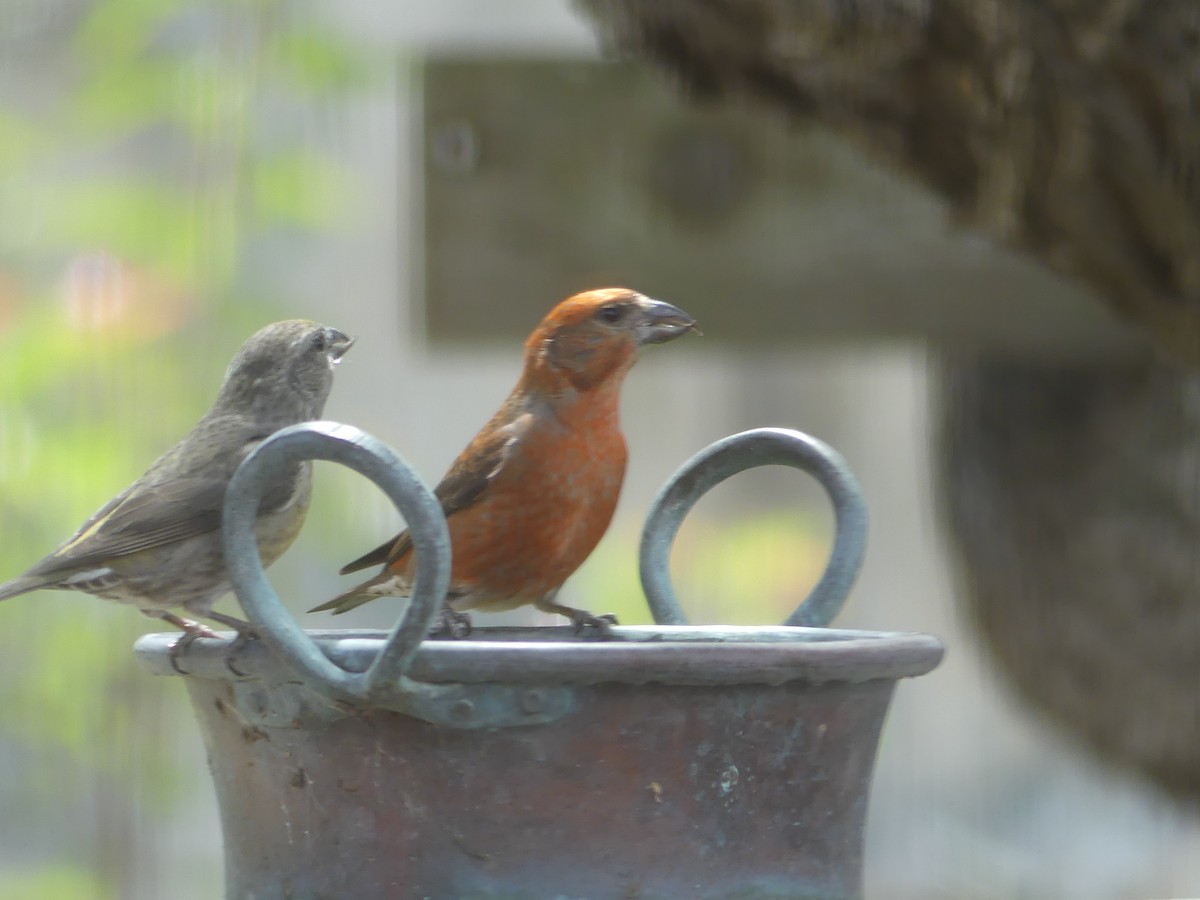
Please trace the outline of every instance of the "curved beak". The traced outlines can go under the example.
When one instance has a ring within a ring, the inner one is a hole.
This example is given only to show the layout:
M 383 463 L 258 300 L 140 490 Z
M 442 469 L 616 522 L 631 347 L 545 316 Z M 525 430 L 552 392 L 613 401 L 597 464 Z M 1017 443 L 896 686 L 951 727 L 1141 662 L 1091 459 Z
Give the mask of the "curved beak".
M 675 339 L 689 332 L 702 333 L 697 326 L 696 320 L 682 309 L 664 302 L 643 297 L 639 302 L 640 310 L 640 320 L 635 327 L 636 338 L 639 345 L 663 343 Z
M 327 331 L 327 340 L 328 352 L 331 363 L 336 365 L 350 348 L 355 344 L 356 338 L 350 337 L 338 330 L 330 327 Z

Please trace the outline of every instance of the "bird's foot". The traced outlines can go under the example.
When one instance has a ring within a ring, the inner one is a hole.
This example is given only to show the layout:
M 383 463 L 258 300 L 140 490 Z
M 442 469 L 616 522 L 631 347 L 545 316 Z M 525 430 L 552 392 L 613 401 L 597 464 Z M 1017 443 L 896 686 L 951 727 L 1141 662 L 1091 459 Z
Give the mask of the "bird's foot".
M 581 635 L 586 627 L 595 628 L 599 635 L 604 638 L 612 637 L 611 626 L 618 624 L 617 618 L 614 614 L 595 615 L 587 611 L 567 606 L 554 602 L 554 598 L 559 591 L 555 590 L 535 603 L 536 608 L 544 612 L 553 613 L 564 616 L 570 620 L 576 635 Z
M 607 638 L 612 636 L 611 626 L 618 624 L 617 617 L 613 614 L 595 615 L 583 610 L 571 609 L 569 613 L 564 613 L 571 620 L 575 635 L 581 635 L 587 627 L 595 628 L 601 636 Z
M 184 633 L 179 639 L 172 643 L 168 649 L 168 657 L 173 668 L 181 675 L 190 674 L 179 666 L 179 658 L 196 639 L 203 638 L 218 638 L 217 634 L 201 623 L 169 614 L 165 614 L 159 617 L 181 629 Z
M 243 650 L 251 640 L 258 640 L 260 636 L 255 626 L 248 622 L 238 618 L 210 610 L 206 615 L 209 619 L 227 626 L 236 632 L 236 636 L 226 652 L 225 663 L 227 669 L 237 677 L 246 677 L 248 673 L 239 670 L 235 664 L 235 656 Z
M 253 640 L 259 639 L 258 632 L 251 630 L 238 632 L 235 638 L 229 647 L 227 652 L 230 657 L 242 650 Z
M 455 610 L 447 606 L 443 608 L 439 621 L 432 634 L 436 636 L 445 636 L 455 639 L 463 639 L 470 635 L 473 629 L 472 621 L 469 614 Z
M 214 611 L 204 614 L 206 618 L 224 625 L 238 633 L 238 639 L 244 638 L 249 639 L 259 637 L 256 627 L 249 622 L 236 617 Z
M 235 663 L 235 658 L 251 641 L 259 638 L 258 633 L 252 629 L 246 629 L 238 632 L 234 640 L 226 651 L 225 664 L 227 669 L 238 678 L 248 677 L 249 673 L 238 668 Z

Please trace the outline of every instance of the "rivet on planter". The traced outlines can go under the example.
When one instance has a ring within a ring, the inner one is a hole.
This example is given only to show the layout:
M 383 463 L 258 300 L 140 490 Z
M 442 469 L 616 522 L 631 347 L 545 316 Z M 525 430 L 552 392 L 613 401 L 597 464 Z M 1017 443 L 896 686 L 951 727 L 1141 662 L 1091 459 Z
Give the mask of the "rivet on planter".
M 535 690 L 527 690 L 521 694 L 519 701 L 519 706 L 522 712 L 531 715 L 535 715 L 543 710 L 545 703 L 544 695 L 540 692 Z
M 465 699 L 461 699 L 454 702 L 450 708 L 451 715 L 455 720 L 463 722 L 469 721 L 474 714 L 475 710 L 474 704 L 469 700 Z

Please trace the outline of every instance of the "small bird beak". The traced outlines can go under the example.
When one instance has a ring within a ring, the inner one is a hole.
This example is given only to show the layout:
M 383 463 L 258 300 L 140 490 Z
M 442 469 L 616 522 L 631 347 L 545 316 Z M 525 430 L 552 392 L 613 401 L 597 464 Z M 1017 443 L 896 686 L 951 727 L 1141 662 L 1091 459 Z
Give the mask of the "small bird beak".
M 350 348 L 355 344 L 356 338 L 350 337 L 335 329 L 329 328 L 327 332 L 328 353 L 331 361 L 335 366 Z
M 640 303 L 640 319 L 635 328 L 636 337 L 639 345 L 663 343 L 675 339 L 693 330 L 697 335 L 702 334 L 694 318 L 679 308 L 665 302 L 644 298 Z

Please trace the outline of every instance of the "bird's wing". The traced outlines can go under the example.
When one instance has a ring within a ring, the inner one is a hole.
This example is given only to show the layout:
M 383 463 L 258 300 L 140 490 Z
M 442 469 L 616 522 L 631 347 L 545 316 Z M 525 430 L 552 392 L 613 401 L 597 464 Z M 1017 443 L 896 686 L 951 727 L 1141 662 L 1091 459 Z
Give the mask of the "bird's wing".
M 447 517 L 472 505 L 479 500 L 488 486 L 500 473 L 511 458 L 513 450 L 530 430 L 534 420 L 533 414 L 525 412 L 502 427 L 480 433 L 459 457 L 434 491 Z
M 31 569 L 29 574 L 45 574 L 93 566 L 123 556 L 215 531 L 219 528 L 228 479 L 232 472 L 263 438 L 256 436 L 203 475 L 181 476 L 158 479 L 151 477 L 167 457 L 160 461 L 140 480 L 92 516 L 73 537 Z M 291 500 L 296 478 L 288 476 L 272 478 L 259 507 L 260 516 L 277 510 Z
M 460 455 L 434 491 L 447 518 L 479 501 L 488 486 L 503 469 L 513 450 L 533 425 L 534 416 L 527 412 L 516 417 L 506 425 L 496 428 L 484 428 Z M 375 565 L 389 563 L 399 558 L 410 549 L 411 534 L 406 530 L 397 536 L 343 567 L 339 574 L 348 574 Z

